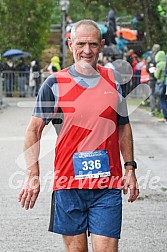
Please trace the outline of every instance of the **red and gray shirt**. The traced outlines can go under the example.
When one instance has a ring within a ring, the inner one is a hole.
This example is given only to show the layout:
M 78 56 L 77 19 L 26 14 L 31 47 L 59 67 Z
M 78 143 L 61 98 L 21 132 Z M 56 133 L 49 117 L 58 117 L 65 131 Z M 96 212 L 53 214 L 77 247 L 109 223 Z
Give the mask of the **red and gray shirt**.
M 42 85 L 37 98 L 36 106 L 32 115 L 42 118 L 47 125 L 51 121 L 55 128 L 58 136 L 55 151 L 55 160 L 54 164 L 55 172 L 53 190 L 77 188 L 82 189 L 103 188 L 107 187 L 112 188 L 117 188 L 121 187 L 122 177 L 122 169 L 120 159 L 120 152 L 118 140 L 118 126 L 130 122 L 126 113 L 126 102 L 120 102 L 120 95 L 118 91 L 120 88 L 116 83 L 115 74 L 112 69 L 107 69 L 101 66 L 98 66 L 100 74 L 92 77 L 84 76 L 76 72 L 73 65 L 52 75 Z M 101 169 L 106 159 L 106 152 L 107 154 L 109 171 Z M 74 167 L 78 165 L 80 167 Z

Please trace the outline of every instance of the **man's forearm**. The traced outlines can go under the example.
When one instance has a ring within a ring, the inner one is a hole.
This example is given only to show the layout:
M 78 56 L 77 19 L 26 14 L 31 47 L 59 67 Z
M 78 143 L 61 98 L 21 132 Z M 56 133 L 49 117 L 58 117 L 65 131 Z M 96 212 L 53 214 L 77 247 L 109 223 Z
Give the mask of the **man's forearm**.
M 40 175 L 39 174 L 39 166 L 38 161 L 40 150 L 40 138 L 35 133 L 28 130 L 26 134 L 26 136 L 24 148 L 24 152 L 28 176 Z
M 40 151 L 40 141 L 42 132 L 44 125 L 42 122 L 40 125 L 39 121 L 37 124 L 38 119 L 35 119 L 33 117 L 27 129 L 25 138 L 24 151 L 26 164 L 27 170 L 29 176 L 38 175 L 39 175 L 39 166 L 38 162 Z
M 120 149 L 122 156 L 124 160 L 124 162 L 130 161 L 134 160 L 133 141 L 132 132 L 130 124 L 125 124 L 127 125 L 120 125 L 119 128 L 119 139 Z

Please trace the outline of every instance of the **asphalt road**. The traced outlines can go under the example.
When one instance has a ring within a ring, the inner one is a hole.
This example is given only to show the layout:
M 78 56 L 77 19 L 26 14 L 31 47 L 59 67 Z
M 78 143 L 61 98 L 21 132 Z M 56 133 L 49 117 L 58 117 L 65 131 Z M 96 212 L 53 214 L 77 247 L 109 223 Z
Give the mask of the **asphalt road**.
M 50 211 L 50 204 L 52 187 L 53 157 L 53 148 L 55 140 L 53 136 L 54 131 L 49 125 L 45 130 L 41 147 L 42 149 L 40 161 L 41 167 L 41 191 L 38 200 L 34 209 L 27 211 L 21 208 L 17 200 L 19 191 L 23 182 L 25 172 L 22 152 L 23 148 L 25 131 L 31 115 L 32 108 L 30 103 L 24 104 L 22 103 L 28 99 L 9 99 L 5 99 L 4 102 L 7 106 L 0 114 L 0 235 L 0 250 L 3 252 L 29 252 L 33 251 L 40 252 L 61 252 L 65 251 L 61 236 L 47 232 L 48 228 Z M 166 142 L 167 134 L 167 124 L 159 123 L 157 119 L 150 117 L 146 111 L 139 109 L 130 114 L 134 137 L 135 156 L 139 167 L 137 171 L 141 193 L 139 199 L 133 204 L 127 202 L 127 196 L 123 196 L 123 216 L 122 237 L 119 244 L 119 251 L 124 252 L 167 252 L 167 246 L 167 171 L 166 167 L 167 155 L 167 146 Z M 89 237 L 89 246 L 90 248 L 91 242 Z

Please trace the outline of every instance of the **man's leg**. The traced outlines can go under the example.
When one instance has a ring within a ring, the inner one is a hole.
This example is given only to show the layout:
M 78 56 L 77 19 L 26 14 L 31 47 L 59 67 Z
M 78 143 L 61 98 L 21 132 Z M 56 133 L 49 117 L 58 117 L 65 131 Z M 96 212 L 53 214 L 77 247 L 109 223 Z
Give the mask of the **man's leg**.
M 91 233 L 92 246 L 93 252 L 103 252 L 101 251 L 110 252 L 118 252 L 118 239 L 108 237 L 92 234 Z
M 72 236 L 67 236 L 63 235 L 64 243 L 65 241 L 66 252 L 88 252 L 87 239 L 86 233 L 83 233 L 83 234 Z

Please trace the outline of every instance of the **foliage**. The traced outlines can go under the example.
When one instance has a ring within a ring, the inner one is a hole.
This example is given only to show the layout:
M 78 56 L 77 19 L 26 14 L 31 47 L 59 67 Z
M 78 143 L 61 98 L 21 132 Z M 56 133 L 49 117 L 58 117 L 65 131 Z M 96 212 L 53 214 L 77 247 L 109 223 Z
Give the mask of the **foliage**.
M 16 48 L 31 52 L 34 57 L 40 56 L 41 52 L 44 48 L 47 41 L 47 37 L 49 33 L 51 19 L 50 21 L 50 14 L 51 14 L 54 2 L 53 0 L 26 0 L 28 1 L 22 0 L 17 0 L 13 1 L 9 0 L 0 0 L 0 15 L 1 19 L 0 26 L 1 33 L 0 38 L 0 46 L 1 54 L 5 50 L 12 48 Z
M 146 36 L 146 43 L 147 47 L 151 47 L 155 43 L 159 43 L 165 50 L 166 44 L 165 46 L 166 41 L 165 38 L 167 35 L 167 30 L 165 29 L 167 21 L 167 15 L 162 17 L 158 11 L 158 6 L 161 4 L 163 8 L 167 9 L 166 0 L 135 0 L 137 1 L 131 0 L 119 0 L 121 1 L 114 0 L 110 1 L 106 0 L 81 0 L 79 5 L 77 0 L 70 0 L 70 4 L 69 13 L 73 20 L 76 21 L 80 19 L 86 18 L 90 18 L 96 21 L 106 21 L 108 12 L 110 9 L 114 9 L 117 17 L 126 16 L 130 16 L 132 21 L 132 17 L 138 14 L 143 15 L 143 20 L 140 24 L 140 28 L 145 32 Z
M 9 0 L 0 0 L 0 53 L 11 48 L 16 48 L 31 52 L 34 57 L 39 57 L 42 51 L 46 46 L 50 28 L 50 24 L 61 24 L 61 12 L 59 6 L 59 0 L 17 0 L 13 1 Z M 74 22 L 75 22 L 81 19 L 88 18 L 101 22 L 107 21 L 107 16 L 110 9 L 114 9 L 117 17 L 126 16 L 130 16 L 129 22 L 131 22 L 133 16 L 137 14 L 143 14 L 144 19 L 143 20 L 142 27 L 147 35 L 146 40 L 147 46 L 151 47 L 155 43 L 160 43 L 163 47 L 166 42 L 167 30 L 165 25 L 167 21 L 167 15 L 161 15 L 158 11 L 158 6 L 160 5 L 167 10 L 166 0 L 118 0 L 79 0 L 70 0 L 70 3 L 68 13 Z

